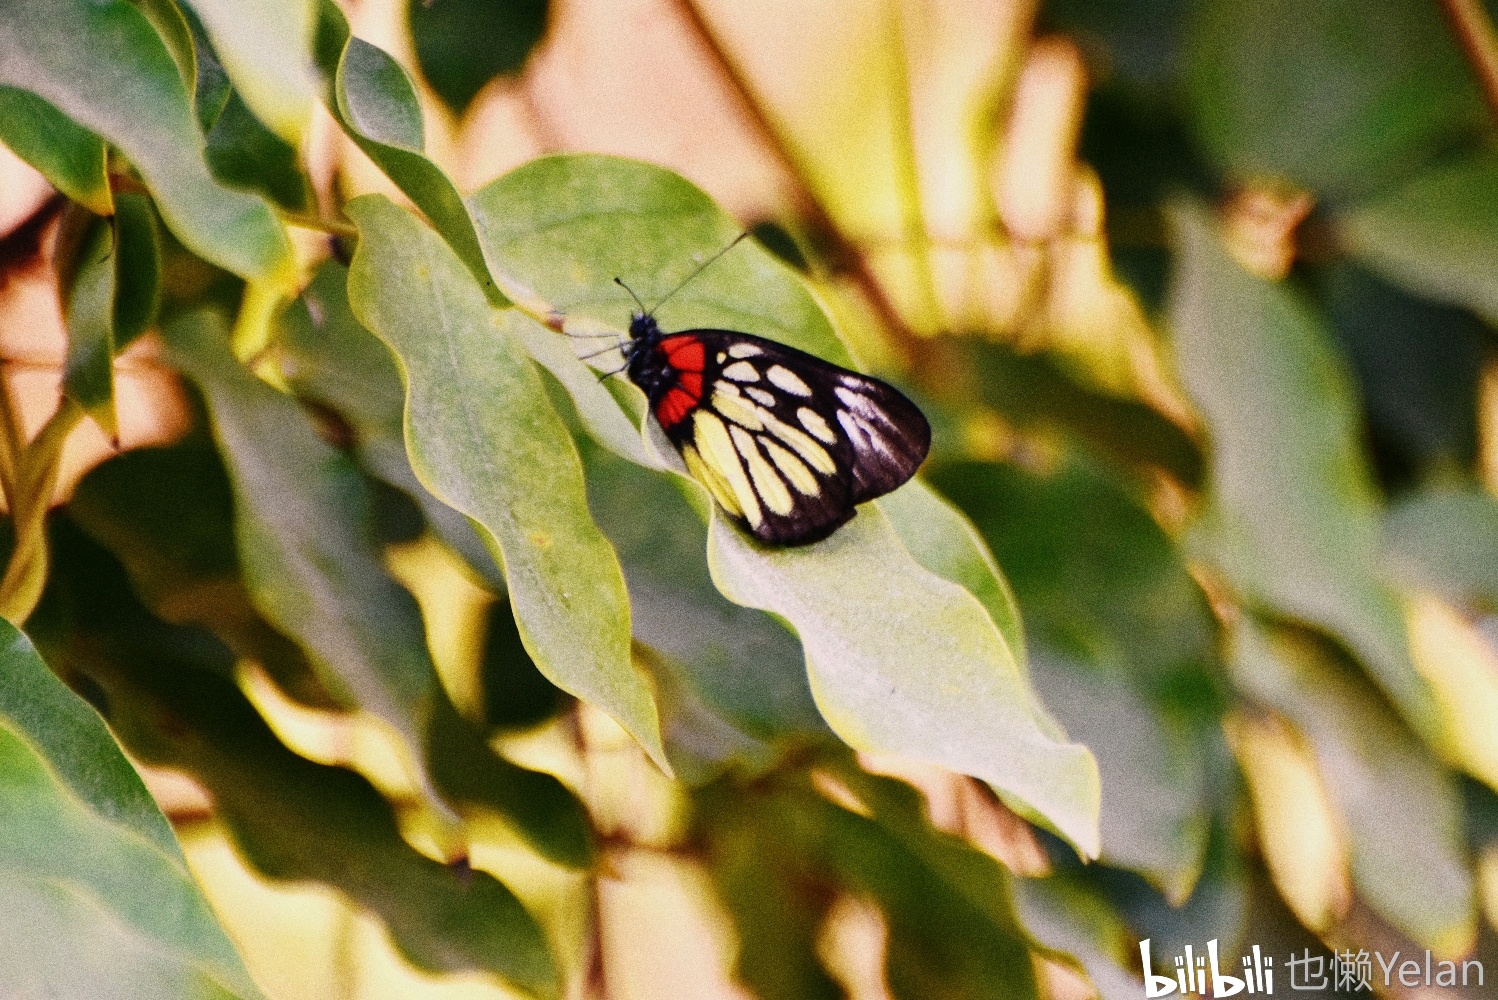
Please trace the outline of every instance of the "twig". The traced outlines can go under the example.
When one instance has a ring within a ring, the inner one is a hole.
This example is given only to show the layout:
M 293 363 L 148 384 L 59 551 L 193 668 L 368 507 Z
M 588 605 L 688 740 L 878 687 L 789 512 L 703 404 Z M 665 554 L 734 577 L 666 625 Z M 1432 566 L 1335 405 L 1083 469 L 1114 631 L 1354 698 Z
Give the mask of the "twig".
M 56 411 L 33 440 L 16 454 L 13 488 L 8 497 L 14 526 L 15 545 L 0 584 L 0 615 L 18 626 L 26 620 L 39 602 L 46 581 L 48 558 L 46 531 L 46 516 L 57 481 L 63 446 L 69 434 L 83 416 L 83 409 L 71 399 L 63 396 Z M 19 430 L 9 393 L 5 392 L 0 402 L 5 426 L 1 433 L 13 441 Z
M 1478 81 L 1491 112 L 1498 120 L 1498 35 L 1480 0 L 1441 0 L 1442 9 Z
M 893 338 L 895 345 L 907 362 L 914 359 L 917 337 L 895 307 L 858 247 L 836 223 L 804 179 L 804 175 L 786 141 L 750 88 L 744 75 L 701 14 L 693 0 L 672 0 L 688 25 L 719 66 L 747 116 L 794 184 L 797 197 L 813 226 L 826 242 L 829 260 L 834 270 L 845 273 L 861 291 Z

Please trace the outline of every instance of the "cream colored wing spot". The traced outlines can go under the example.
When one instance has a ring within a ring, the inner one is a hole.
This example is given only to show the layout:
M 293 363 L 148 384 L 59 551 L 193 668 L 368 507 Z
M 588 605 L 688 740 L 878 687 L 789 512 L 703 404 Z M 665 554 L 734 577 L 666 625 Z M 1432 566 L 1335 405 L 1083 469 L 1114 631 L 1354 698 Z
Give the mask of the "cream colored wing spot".
M 758 387 L 750 386 L 745 386 L 743 392 L 762 406 L 773 408 L 776 404 L 777 400 L 773 393 Z
M 812 390 L 800 377 L 790 370 L 780 365 L 772 365 L 765 374 L 769 381 L 784 391 L 798 396 L 807 397 L 812 396 Z
M 689 444 L 683 446 L 682 453 L 689 472 L 697 481 L 707 488 L 720 505 L 733 516 L 744 517 L 730 486 L 705 463 L 696 448 Z
M 738 452 L 723 421 L 713 413 L 699 409 L 693 414 L 695 439 L 705 465 L 725 481 L 745 517 L 753 527 L 758 527 L 764 519 L 757 497 L 740 462 Z
M 720 351 L 716 355 L 716 362 L 721 365 L 726 359 L 726 354 Z
M 799 407 L 795 413 L 800 424 L 815 437 L 827 444 L 835 444 L 837 440 L 836 434 L 819 413 L 806 407 Z
M 736 361 L 723 369 L 722 376 L 736 382 L 750 383 L 759 381 L 759 372 L 752 364 L 746 361 Z
M 758 356 L 764 353 L 760 347 L 751 343 L 743 342 L 731 344 L 727 351 L 728 355 L 734 358 L 739 359 Z
M 746 463 L 754 486 L 764 504 L 773 512 L 784 517 L 793 510 L 794 501 L 785 483 L 761 453 L 753 436 L 736 426 L 729 429 L 734 444 Z
M 759 443 L 774 464 L 797 491 L 804 495 L 813 497 L 820 496 L 821 487 L 817 478 L 799 458 L 767 437 L 761 436 Z
M 734 423 L 755 431 L 762 430 L 764 426 L 762 419 L 763 411 L 736 394 L 726 394 L 721 385 L 715 389 L 712 401 L 713 409 Z
M 837 472 L 837 467 L 830 453 L 805 433 L 781 421 L 766 411 L 761 411 L 760 415 L 766 428 L 795 452 L 814 469 L 830 476 Z
M 853 444 L 856 451 L 874 450 L 888 457 L 893 457 L 893 450 L 878 429 L 873 426 L 871 422 L 846 410 L 838 410 L 837 418 Z

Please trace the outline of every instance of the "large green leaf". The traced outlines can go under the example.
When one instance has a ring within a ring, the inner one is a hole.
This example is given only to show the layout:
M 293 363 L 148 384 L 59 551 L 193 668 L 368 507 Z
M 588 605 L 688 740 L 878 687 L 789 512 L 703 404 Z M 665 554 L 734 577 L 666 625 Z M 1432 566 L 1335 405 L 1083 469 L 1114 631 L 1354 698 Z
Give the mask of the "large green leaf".
M 1388 279 L 1417 295 L 1469 308 L 1498 324 L 1498 157 L 1488 154 L 1463 159 L 1418 173 L 1403 184 L 1346 208 L 1338 217 L 1338 229 L 1353 254 Z
M 262 998 L 191 876 L 170 828 L 99 717 L 50 672 L 27 639 L 7 622 L 0 622 L 0 874 L 0 981 L 10 995 L 59 996 Z
M 336 412 L 354 432 L 354 452 L 363 467 L 386 483 L 404 491 L 414 499 L 434 532 L 459 553 L 495 593 L 504 592 L 504 574 L 467 517 L 438 500 L 418 481 L 406 453 L 402 423 L 405 392 L 397 362 L 387 347 L 354 318 L 347 297 L 347 269 L 335 261 L 326 261 L 300 296 L 280 317 L 274 342 L 283 376 L 301 398 Z
M 1206 845 L 1209 773 L 1213 757 L 1223 758 L 1216 717 L 1222 700 L 1209 669 L 1215 660 L 1216 631 L 1206 602 L 1165 533 L 1133 498 L 1098 467 L 1074 457 L 1047 474 L 982 463 L 961 463 L 937 469 L 933 480 L 969 513 L 1008 570 L 1033 637 L 1032 671 L 1037 685 L 1068 730 L 1090 747 L 1102 771 L 1102 857 L 1107 863 L 1143 872 L 1172 899 L 1185 899 L 1199 874 Z
M 234 655 L 199 630 L 168 625 L 148 614 L 132 597 L 119 566 L 63 518 L 53 524 L 52 540 L 58 561 L 37 618 L 39 642 L 70 675 L 84 678 L 109 706 L 111 722 L 130 751 L 142 760 L 188 773 L 212 795 L 216 812 L 246 860 L 268 877 L 294 882 L 314 881 L 335 887 L 385 922 L 397 947 L 416 965 L 434 972 L 493 972 L 542 997 L 557 994 L 557 975 L 539 926 L 507 888 L 487 872 L 452 869 L 425 856 L 403 840 L 394 809 L 365 778 L 347 769 L 316 764 L 298 756 L 281 743 L 230 678 Z
M 251 5 L 231 0 L 188 0 L 212 40 L 214 50 L 235 88 L 258 119 L 294 148 L 304 139 L 318 89 L 311 51 L 317 10 L 315 0 L 259 0 Z
M 709 536 L 709 562 L 716 585 L 730 600 L 776 613 L 790 622 L 801 638 L 818 706 L 839 735 L 856 747 L 903 753 L 982 777 L 1026 804 L 1088 853 L 1095 853 L 1096 767 L 1084 748 L 1066 742 L 1036 707 L 1022 671 L 1019 632 L 996 569 L 958 516 L 916 486 L 911 497 L 896 502 L 899 533 L 875 503 L 823 544 L 773 552 L 755 545 L 716 515 Z M 649 305 L 664 296 L 738 233 L 704 193 L 670 172 L 630 161 L 594 156 L 559 156 L 534 161 L 481 189 L 471 203 L 496 280 L 511 299 L 579 334 L 621 330 L 632 308 L 630 297 L 612 281 L 618 275 Z M 660 305 L 658 315 L 664 328 L 719 327 L 767 336 L 844 365 L 853 363 L 818 304 L 791 270 L 753 243 L 740 244 Z M 602 423 L 613 399 L 574 391 L 572 397 L 581 414 Z M 610 499 L 638 510 L 627 496 Z
M 116 434 L 116 424 L 113 400 L 113 361 L 115 346 L 114 320 L 116 277 L 116 258 L 114 232 L 105 220 L 97 219 L 91 223 L 78 248 L 78 267 L 67 297 L 66 312 L 68 351 L 64 374 L 64 391 L 86 411 L 110 435 Z
M 1177 357 L 1185 384 L 1201 411 L 1213 443 L 1209 512 L 1196 527 L 1196 545 L 1247 597 L 1331 632 L 1355 653 L 1411 725 L 1428 740 L 1439 741 L 1440 727 L 1432 692 L 1411 663 L 1400 605 L 1375 574 L 1381 545 L 1376 500 L 1360 448 L 1357 417 L 1346 375 L 1316 315 L 1288 287 L 1252 276 L 1230 258 L 1204 212 L 1182 205 L 1174 213 L 1179 249 L 1171 318 Z
M 221 325 L 199 313 L 169 324 L 166 333 L 173 360 L 203 390 L 234 489 L 239 557 L 250 595 L 265 618 L 307 650 L 324 683 L 335 696 L 386 721 L 405 742 L 426 792 L 439 808 L 448 800 L 487 806 L 506 816 L 538 851 L 563 864 L 585 864 L 591 853 L 586 819 L 578 802 L 551 776 L 522 769 L 494 755 L 457 715 L 439 682 L 426 645 L 423 623 L 414 598 L 385 571 L 371 540 L 368 491 L 350 459 L 321 440 L 295 402 L 258 379 L 234 359 Z
M 549 0 L 444 0 L 440 4 L 410 0 L 406 6 L 411 31 L 423 75 L 448 107 L 456 114 L 462 114 L 482 87 L 494 76 L 518 73 L 546 31 Z M 475 44 L 474 39 L 484 39 L 483 45 Z
M 1241 3 L 1236 0 L 1209 0 L 1196 9 L 1188 58 L 1189 94 L 1197 132 L 1220 168 L 1242 181 L 1281 176 L 1325 196 L 1367 191 L 1428 160 L 1455 137 L 1475 132 L 1484 122 L 1485 110 L 1473 79 L 1436 5 L 1420 0 L 1385 0 L 1374 15 L 1357 0 L 1327 0 L 1311 5 L 1282 0 Z
M 165 43 L 138 9 L 124 0 L 90 3 L 79 0 L 8 0 L 0 5 L 0 83 L 31 91 L 124 152 L 150 185 L 167 226 L 197 255 L 247 279 L 281 280 L 290 270 L 290 248 L 285 232 L 262 199 L 219 186 L 208 170 L 189 95 Z
M 1476 487 L 1465 489 L 1441 489 L 1417 492 L 1403 498 L 1390 510 L 1385 521 L 1387 556 L 1393 573 L 1412 586 L 1434 590 L 1447 600 L 1478 605 L 1490 611 L 1498 610 L 1498 498 Z
M 364 325 L 381 337 L 400 359 L 407 387 L 405 438 L 415 472 L 432 493 L 479 524 L 504 567 L 511 603 L 525 643 L 538 667 L 560 687 L 604 709 L 625 727 L 658 762 L 664 763 L 657 713 L 649 682 L 631 661 L 628 595 L 618 559 L 589 513 L 581 463 L 569 434 L 514 331 L 530 321 L 513 311 L 492 308 L 454 253 L 430 229 L 380 196 L 365 196 L 347 206 L 362 235 L 349 277 L 351 304 Z
M 1474 889 L 1464 850 L 1460 797 L 1453 777 L 1435 762 L 1384 704 L 1326 650 L 1306 638 L 1271 631 L 1248 619 L 1235 632 L 1231 661 L 1235 680 L 1247 694 L 1285 715 L 1300 729 L 1316 754 L 1325 786 L 1346 824 L 1353 882 L 1361 896 L 1385 919 L 1423 945 L 1447 954 L 1466 951 L 1476 933 Z
M 0 142 L 40 172 L 58 190 L 97 214 L 106 215 L 112 211 L 112 198 L 106 174 L 106 148 L 98 136 L 78 125 L 50 104 L 29 91 L 12 87 L 0 87 Z

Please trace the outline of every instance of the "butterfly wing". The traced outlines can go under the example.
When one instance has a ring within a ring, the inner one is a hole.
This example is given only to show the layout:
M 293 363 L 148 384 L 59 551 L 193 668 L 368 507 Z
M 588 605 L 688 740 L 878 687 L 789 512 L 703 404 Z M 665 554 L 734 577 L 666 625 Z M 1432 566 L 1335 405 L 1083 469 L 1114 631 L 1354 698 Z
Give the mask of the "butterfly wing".
M 894 387 L 775 342 L 734 331 L 692 330 L 663 337 L 657 350 L 667 374 L 649 393 L 652 411 L 694 476 L 707 487 L 727 513 L 763 542 L 781 546 L 819 541 L 854 516 L 854 505 L 892 491 L 912 476 L 929 451 L 930 427 L 923 414 Z

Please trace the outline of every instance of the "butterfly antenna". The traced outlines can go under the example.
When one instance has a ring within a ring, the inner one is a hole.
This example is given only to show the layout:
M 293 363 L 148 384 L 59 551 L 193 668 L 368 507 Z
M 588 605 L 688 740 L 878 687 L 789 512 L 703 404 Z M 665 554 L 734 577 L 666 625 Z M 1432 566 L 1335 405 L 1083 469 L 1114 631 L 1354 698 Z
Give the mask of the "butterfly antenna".
M 613 281 L 624 289 L 638 305 L 642 315 L 649 315 L 650 311 L 645 306 L 637 294 L 627 285 L 620 278 L 616 276 Z
M 651 314 L 701 273 L 751 234 L 745 229 L 732 241 L 698 266 L 664 296 L 658 300 L 656 304 L 648 313 Z

